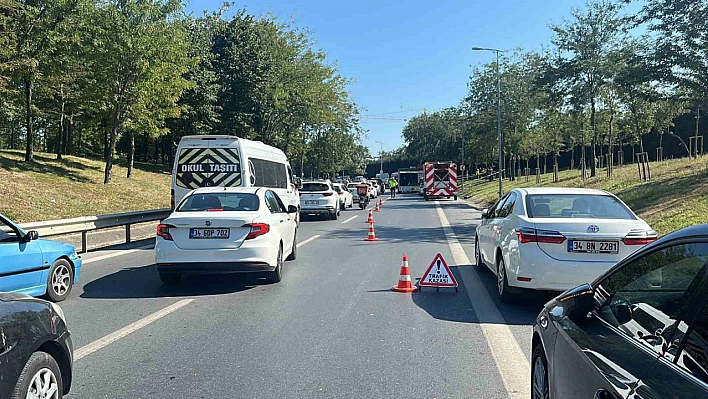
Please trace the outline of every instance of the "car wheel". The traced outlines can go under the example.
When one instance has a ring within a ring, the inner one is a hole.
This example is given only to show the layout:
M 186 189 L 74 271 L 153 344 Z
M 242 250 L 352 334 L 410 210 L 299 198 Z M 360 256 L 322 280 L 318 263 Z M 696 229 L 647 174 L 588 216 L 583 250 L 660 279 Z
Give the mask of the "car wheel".
M 180 273 L 160 272 L 159 273 L 159 277 L 163 284 L 168 285 L 174 285 L 178 284 L 181 280 L 182 276 Z
M 550 388 L 548 382 L 547 363 L 542 345 L 538 345 L 533 349 L 532 358 L 531 383 L 532 399 L 549 399 L 550 395 L 549 394 Z
M 21 372 L 14 389 L 11 398 L 14 399 L 28 399 L 32 398 L 53 399 L 61 399 L 63 396 L 63 389 L 61 372 L 54 358 L 46 352 L 39 351 L 33 353 L 28 360 Z
M 506 303 L 510 303 L 513 299 L 509 289 L 503 257 L 500 257 L 497 266 L 497 285 L 499 298 L 501 302 Z
M 483 261 L 481 257 L 481 251 L 479 247 L 478 241 L 478 237 L 475 237 L 475 245 L 474 249 L 475 253 L 475 264 L 478 270 L 478 271 L 487 270 L 487 268 Z
M 70 293 L 73 286 L 73 270 L 69 262 L 64 259 L 59 259 L 51 266 L 47 279 L 47 285 L 46 295 L 52 302 L 59 302 L 65 300 Z
M 286 258 L 286 261 L 291 261 L 296 259 L 297 257 L 297 230 L 295 230 L 293 241 L 292 248 L 290 255 Z
M 283 248 L 282 244 L 280 244 L 276 262 L 276 267 L 274 271 L 268 273 L 266 277 L 267 282 L 272 284 L 280 282 L 282 279 L 282 275 L 283 253 Z

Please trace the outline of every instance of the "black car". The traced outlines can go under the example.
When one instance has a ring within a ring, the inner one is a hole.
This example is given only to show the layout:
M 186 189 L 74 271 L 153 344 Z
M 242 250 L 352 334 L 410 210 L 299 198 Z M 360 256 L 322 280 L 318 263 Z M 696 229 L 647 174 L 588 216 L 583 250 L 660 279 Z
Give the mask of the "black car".
M 63 312 L 58 305 L 22 294 L 0 293 L 0 398 L 60 398 L 69 392 L 72 380 L 73 354 L 73 346 Z
M 546 304 L 534 323 L 532 347 L 531 380 L 532 398 L 594 398 L 598 399 L 643 398 L 708 398 L 708 223 L 687 228 L 670 234 L 642 248 L 619 263 L 592 283 L 569 290 Z

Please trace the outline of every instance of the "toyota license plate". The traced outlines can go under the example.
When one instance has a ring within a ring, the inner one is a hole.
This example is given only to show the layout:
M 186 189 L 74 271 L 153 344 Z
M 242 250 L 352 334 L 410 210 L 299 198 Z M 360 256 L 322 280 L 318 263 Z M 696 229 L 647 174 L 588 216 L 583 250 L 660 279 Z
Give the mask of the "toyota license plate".
M 319 203 L 319 201 L 317 200 L 306 200 L 305 203 L 307 205 L 318 205 Z
M 189 239 L 228 239 L 230 235 L 230 229 L 226 228 L 190 228 Z
M 568 240 L 568 252 L 579 253 L 595 253 L 618 254 L 619 250 L 619 241 L 596 241 L 574 240 Z

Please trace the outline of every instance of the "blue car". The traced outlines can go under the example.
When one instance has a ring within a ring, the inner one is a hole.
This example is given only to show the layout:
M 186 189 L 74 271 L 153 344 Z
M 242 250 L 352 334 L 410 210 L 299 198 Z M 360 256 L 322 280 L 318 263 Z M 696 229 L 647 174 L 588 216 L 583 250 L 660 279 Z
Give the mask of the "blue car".
M 38 238 L 38 231 L 26 231 L 6 217 L 0 213 L 0 292 L 17 292 L 35 296 L 45 296 L 52 301 L 59 302 L 67 298 L 70 293 L 74 283 L 78 282 L 82 259 L 77 254 L 73 245 Z

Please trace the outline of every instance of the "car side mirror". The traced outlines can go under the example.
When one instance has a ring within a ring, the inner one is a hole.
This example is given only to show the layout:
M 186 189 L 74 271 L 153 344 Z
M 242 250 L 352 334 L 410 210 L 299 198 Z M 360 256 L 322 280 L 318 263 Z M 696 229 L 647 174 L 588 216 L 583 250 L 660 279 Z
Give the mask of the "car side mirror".
M 489 210 L 487 209 L 483 209 L 481 213 L 481 218 L 483 219 L 487 219 L 489 216 Z
M 38 231 L 34 230 L 29 230 L 23 237 L 23 242 L 29 242 L 35 240 L 39 239 L 39 235 Z
M 579 324 L 586 320 L 588 313 L 594 310 L 594 289 L 588 284 L 584 284 L 567 291 L 557 298 L 557 301 L 562 308 L 564 315 L 577 324 Z
M 616 327 L 626 324 L 633 319 L 633 311 L 629 302 L 621 297 L 613 296 L 609 304 L 602 306 L 600 313 L 601 317 L 609 322 Z
M 291 214 L 292 213 L 297 213 L 298 211 L 297 207 L 293 205 L 289 205 L 287 209 L 287 213 Z

